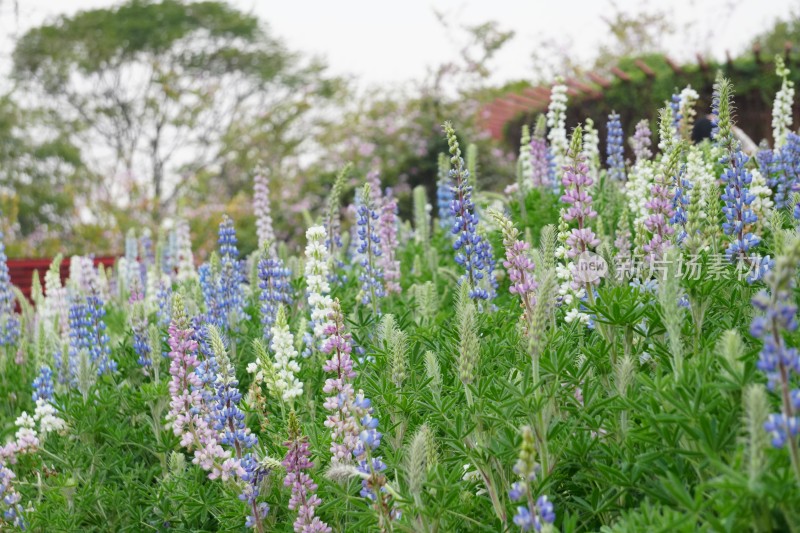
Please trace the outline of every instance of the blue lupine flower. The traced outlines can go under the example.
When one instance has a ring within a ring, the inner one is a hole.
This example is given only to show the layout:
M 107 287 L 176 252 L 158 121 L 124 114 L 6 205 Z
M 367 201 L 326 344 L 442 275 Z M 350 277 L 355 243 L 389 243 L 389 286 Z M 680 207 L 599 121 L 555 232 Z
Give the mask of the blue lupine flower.
M 467 283 L 470 289 L 469 296 L 474 299 L 489 300 L 492 295 L 482 284 L 481 280 L 486 276 L 493 276 L 492 270 L 493 260 L 491 250 L 487 242 L 477 233 L 478 218 L 475 212 L 475 206 L 471 199 L 472 187 L 468 185 L 469 173 L 464 163 L 455 133 L 450 124 L 445 124 L 453 168 L 450 171 L 450 177 L 454 184 L 453 189 L 455 197 L 451 204 L 451 213 L 455 220 L 451 231 L 456 237 L 453 247 L 456 252 L 455 260 L 460 265 L 464 267 L 466 271 L 461 281 Z
M 607 144 L 606 148 L 607 154 L 607 162 L 609 169 L 608 173 L 610 178 L 623 182 L 626 178 L 624 162 L 623 156 L 624 152 L 623 141 L 623 133 L 619 116 L 616 112 L 612 112 L 607 123 Z
M 15 310 L 15 298 L 12 291 L 10 278 L 5 251 L 4 238 L 2 231 L 0 231 L 0 346 L 13 346 L 16 342 L 20 334 L 20 322 Z
M 675 177 L 674 190 L 674 195 L 672 201 L 672 205 L 674 213 L 670 219 L 670 223 L 680 228 L 676 237 L 678 243 L 680 243 L 687 237 L 686 224 L 688 219 L 687 212 L 690 199 L 688 193 L 693 187 L 692 183 L 685 177 L 685 165 Z
M 781 148 L 778 155 L 774 157 L 778 160 L 779 171 L 774 184 L 768 183 L 775 193 L 774 198 L 776 208 L 783 208 L 789 202 L 789 191 L 796 191 L 800 182 L 800 136 L 790 131 L 786 137 L 786 142 Z
M 374 309 L 379 313 L 378 300 L 385 295 L 382 270 L 375 259 L 381 255 L 380 241 L 377 224 L 379 216 L 377 211 L 373 208 L 368 185 L 364 189 L 361 195 L 361 201 L 357 211 L 357 233 L 359 245 L 357 250 L 363 270 L 359 277 L 361 283 L 361 302 L 365 305 L 372 304 Z
M 437 203 L 439 224 L 444 229 L 452 227 L 454 221 L 450 209 L 450 207 L 454 198 L 453 191 L 448 178 L 446 174 L 444 177 L 437 182 Z
M 151 351 L 147 329 L 147 322 L 141 318 L 134 320 L 132 326 L 132 338 L 134 351 L 138 356 L 137 362 L 140 366 L 147 367 L 152 366 Z
M 156 297 L 158 304 L 158 308 L 156 312 L 156 316 L 159 327 L 166 330 L 168 328 L 171 321 L 172 301 L 172 288 L 171 283 L 167 280 L 161 280 L 159 284 Z
M 52 371 L 49 366 L 43 365 L 40 369 L 39 375 L 34 379 L 33 384 L 34 390 L 32 396 L 34 403 L 40 399 L 50 402 L 52 400 L 54 392 L 54 386 L 52 376 Z
M 252 528 L 256 526 L 256 517 L 252 510 L 253 505 L 255 505 L 260 520 L 263 520 L 268 514 L 270 508 L 266 502 L 255 503 L 260 493 L 260 487 L 265 477 L 269 474 L 269 470 L 261 466 L 252 454 L 248 453 L 242 457 L 240 463 L 245 473 L 240 477 L 246 483 L 242 491 L 239 495 L 240 500 L 246 502 L 251 510 L 246 520 L 246 528 Z
M 556 171 L 556 165 L 555 156 L 552 150 L 548 145 L 547 152 L 548 174 L 548 180 L 550 181 L 553 194 L 560 195 L 561 193 L 561 186 L 562 184 L 557 172 Z
M 111 357 L 110 340 L 106 330 L 105 318 L 106 312 L 103 301 L 98 292 L 94 289 L 91 294 L 86 298 L 88 314 L 88 324 L 91 341 L 91 345 L 89 346 L 90 360 L 97 365 L 97 374 L 112 373 L 117 370 L 117 364 Z
M 288 306 L 292 304 L 290 279 L 291 270 L 285 267 L 282 260 L 276 257 L 269 257 L 269 251 L 265 250 L 258 264 L 259 287 L 261 291 L 259 297 L 261 304 L 261 320 L 263 328 L 263 336 L 268 342 L 271 338 L 271 329 L 274 323 L 278 307 L 283 304 Z
M 680 124 L 683 117 L 680 112 L 681 96 L 679 93 L 674 93 L 671 98 L 670 104 L 669 104 L 672 111 L 673 122 L 672 125 L 675 132 L 680 131 Z

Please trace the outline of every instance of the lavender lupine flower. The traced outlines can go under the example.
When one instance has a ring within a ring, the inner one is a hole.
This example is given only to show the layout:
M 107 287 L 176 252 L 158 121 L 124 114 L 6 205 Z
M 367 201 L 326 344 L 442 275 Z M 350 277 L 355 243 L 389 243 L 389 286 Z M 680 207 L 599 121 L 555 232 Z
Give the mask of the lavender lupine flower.
M 517 506 L 517 511 L 513 519 L 514 524 L 520 527 L 522 531 L 542 531 L 543 527 L 547 527 L 555 521 L 555 514 L 553 505 L 544 494 L 535 500 L 531 486 L 536 478 L 535 449 L 533 431 L 528 425 L 522 429 L 522 443 L 518 460 L 514 467 L 514 472 L 521 479 L 513 484 L 509 494 L 511 500 L 517 502 L 526 502 L 526 505 Z
M 358 228 L 357 233 L 359 240 L 358 252 L 361 257 L 361 265 L 363 270 L 359 277 L 362 284 L 359 296 L 362 304 L 367 305 L 371 304 L 375 313 L 379 315 L 379 299 L 386 295 L 383 286 L 383 269 L 378 265 L 378 260 L 381 255 L 381 240 L 377 230 L 379 216 L 373 205 L 370 185 L 366 183 L 361 195 L 361 204 L 358 209 L 358 216 L 357 220 Z
M 386 293 L 401 293 L 400 281 L 400 262 L 396 257 L 396 251 L 399 246 L 397 238 L 397 200 L 391 196 L 391 190 L 387 188 L 387 192 L 381 207 L 378 223 L 378 231 L 381 253 L 378 259 L 378 265 L 382 270 Z
M 569 205 L 563 216 L 564 221 L 568 223 L 576 222 L 577 228 L 571 229 L 566 241 L 568 248 L 566 254 L 568 258 L 573 259 L 584 252 L 592 250 L 601 243 L 588 225 L 589 219 L 597 217 L 597 213 L 592 206 L 592 198 L 587 189 L 592 186 L 593 180 L 588 174 L 588 168 L 582 154 L 582 130 L 579 125 L 573 132 L 569 153 L 570 163 L 565 165 L 562 181 L 566 192 L 561 197 L 561 201 Z M 578 289 L 581 284 L 577 271 L 573 271 L 573 288 Z M 599 284 L 599 278 L 593 282 Z
M 635 131 L 633 136 L 629 138 L 629 143 L 634 153 L 636 164 L 641 161 L 648 160 L 652 157 L 651 144 L 652 146 L 651 135 L 652 135 L 647 119 L 643 119 L 635 126 Z
M 254 186 L 253 205 L 254 212 L 256 219 L 256 229 L 259 249 L 268 245 L 274 247 L 275 237 L 272 220 L 270 205 L 269 180 L 263 168 L 257 168 L 253 180 Z
M 324 372 L 334 373 L 334 377 L 327 378 L 322 391 L 331 396 L 325 398 L 324 406 L 330 413 L 323 424 L 331 430 L 331 451 L 333 463 L 346 462 L 350 461 L 358 439 L 359 429 L 353 414 L 353 404 L 355 396 L 352 381 L 356 375 L 351 357 L 352 347 L 352 338 L 344 329 L 344 319 L 338 299 L 332 302 L 332 309 L 324 330 L 325 339 L 320 351 L 330 357 L 323 365 Z
M 193 463 L 210 472 L 209 476 L 212 480 L 222 473 L 215 467 L 230 458 L 230 453 L 222 448 L 218 440 L 218 433 L 209 426 L 208 407 L 203 398 L 203 383 L 195 371 L 201 363 L 198 359 L 198 344 L 194 337 L 195 333 L 186 315 L 182 297 L 179 293 L 174 299 L 173 305 L 172 322 L 169 328 L 170 363 L 170 410 L 165 418 L 176 436 L 180 437 L 180 444 L 194 454 Z
M 607 154 L 607 162 L 609 169 L 609 177 L 618 181 L 624 181 L 626 178 L 625 172 L 623 140 L 623 133 L 619 116 L 616 112 L 612 112 L 608 119 L 607 128 L 607 144 L 606 148 Z
M 325 244 L 326 234 L 325 228 L 321 226 L 313 226 L 306 231 L 307 245 L 305 251 L 305 279 L 307 287 L 307 299 L 311 314 L 311 321 L 314 332 L 314 337 L 318 339 L 322 337 L 332 309 L 332 300 L 330 296 L 330 285 L 328 280 L 330 271 L 330 258 Z
M 450 167 L 449 159 L 444 153 L 440 153 L 439 156 L 437 180 L 437 199 L 438 217 L 440 226 L 445 229 L 452 228 L 454 221 L 450 209 L 454 196 L 449 177 Z
M 750 334 L 764 341 L 757 367 L 767 375 L 769 389 L 776 392 L 781 396 L 781 413 L 771 415 L 764 427 L 772 436 L 772 442 L 775 447 L 781 448 L 789 444 L 790 455 L 796 474 L 800 480 L 800 456 L 797 439 L 800 423 L 797 415 L 800 408 L 800 389 L 792 387 L 792 375 L 800 373 L 800 355 L 797 349 L 787 346 L 783 335 L 793 333 L 798 329 L 797 308 L 793 294 L 793 287 L 800 258 L 800 239 L 794 239 L 787 247 L 786 253 L 777 259 L 774 270 L 765 277 L 771 292 L 762 289 L 753 299 L 753 305 L 761 314 L 752 320 Z
M 762 278 L 772 263 L 769 256 L 762 258 L 754 254 L 750 255 L 750 251 L 760 243 L 761 239 L 751 231 L 758 219 L 751 206 L 755 198 L 750 189 L 752 174 L 745 166 L 749 159 L 743 152 L 739 143 L 733 135 L 731 112 L 732 86 L 728 80 L 722 79 L 715 84 L 713 102 L 714 106 L 713 114 L 719 119 L 713 135 L 716 144 L 722 148 L 724 154 L 720 162 L 726 166 L 721 178 L 725 186 L 721 197 L 725 204 L 724 213 L 727 221 L 723 224 L 724 234 L 733 236 L 733 242 L 726 248 L 726 255 L 731 262 L 741 261 L 751 267 L 752 274 L 748 275 L 748 283 Z
M 2 231 L 0 231 L 0 346 L 14 346 L 20 334 L 20 322 L 15 310 L 15 299 L 12 291 L 10 278 L 5 251 L 4 237 Z
M 54 392 L 54 385 L 52 375 L 52 371 L 49 366 L 43 365 L 40 369 L 39 375 L 34 379 L 33 384 L 34 390 L 32 396 L 33 401 L 35 402 L 41 399 L 48 402 L 52 400 Z
M 284 480 L 284 486 L 291 487 L 291 497 L 288 505 L 289 509 L 298 513 L 293 525 L 295 533 L 329 533 L 332 529 L 315 514 L 316 510 L 323 501 L 316 495 L 317 485 L 306 471 L 310 470 L 314 466 L 310 459 L 310 453 L 308 439 L 302 434 L 299 422 L 293 410 L 289 415 L 288 428 L 289 439 L 283 444 L 288 450 L 282 464 L 286 469 L 287 474 Z
M 566 160 L 568 145 L 566 125 L 567 91 L 567 87 L 563 82 L 563 78 L 558 77 L 551 91 L 551 99 L 548 107 L 546 127 L 550 128 L 547 136 L 554 167 L 554 172 L 552 184 L 554 188 L 554 192 L 558 192 L 563 166 Z
M 125 287 L 131 287 L 137 280 L 139 288 L 144 285 L 144 280 L 142 268 L 139 259 L 139 242 L 136 236 L 135 230 L 131 227 L 126 234 L 125 243 L 124 270 L 124 277 Z M 74 278 L 71 274 L 69 278 Z
M 262 250 L 261 257 L 258 262 L 258 273 L 260 293 L 259 298 L 261 305 L 261 319 L 264 340 L 271 340 L 271 328 L 274 323 L 278 307 L 282 304 L 287 305 L 292 304 L 290 279 L 291 271 L 285 267 L 282 260 L 270 252 L 266 245 Z
M 513 294 L 517 294 L 520 298 L 523 311 L 523 320 L 526 325 L 531 323 L 532 314 L 536 303 L 536 290 L 538 286 L 534 276 L 535 265 L 529 254 L 530 244 L 518 239 L 519 232 L 508 218 L 498 211 L 490 211 L 489 215 L 501 229 L 503 236 L 503 244 L 505 248 L 505 260 L 502 265 L 507 269 L 511 284 L 509 291 Z
M 530 142 L 531 165 L 532 169 L 531 174 L 531 180 L 534 187 L 544 187 L 550 185 L 552 182 L 549 175 L 550 169 L 546 139 L 546 118 L 540 114 Z
M 490 292 L 481 286 L 481 281 L 484 277 L 492 275 L 491 269 L 492 259 L 490 250 L 487 243 L 477 232 L 478 219 L 471 197 L 472 188 L 468 184 L 469 173 L 464 165 L 455 131 L 449 123 L 445 123 L 444 128 L 447 136 L 452 166 L 450 177 L 455 183 L 453 188 L 455 197 L 451 205 L 451 213 L 456 218 L 451 232 L 458 237 L 452 246 L 456 252 L 455 261 L 464 267 L 466 271 L 460 282 L 468 284 L 470 297 L 477 300 L 490 300 Z
M 677 165 L 679 153 L 678 149 L 671 149 L 663 155 L 662 162 L 655 172 L 655 180 L 650 189 L 650 197 L 644 204 L 649 213 L 644 222 L 644 226 L 651 234 L 650 241 L 642 247 L 647 259 L 651 262 L 660 260 L 666 250 L 670 245 L 670 238 L 674 233 L 674 228 L 668 223 L 675 213 L 672 204 L 674 194 L 671 189 L 672 181 L 671 177 Z M 674 140 L 667 140 L 665 136 L 672 136 L 671 127 L 667 127 L 671 122 L 671 111 L 668 107 L 661 111 L 660 119 L 661 123 L 660 133 L 663 145 L 673 148 Z

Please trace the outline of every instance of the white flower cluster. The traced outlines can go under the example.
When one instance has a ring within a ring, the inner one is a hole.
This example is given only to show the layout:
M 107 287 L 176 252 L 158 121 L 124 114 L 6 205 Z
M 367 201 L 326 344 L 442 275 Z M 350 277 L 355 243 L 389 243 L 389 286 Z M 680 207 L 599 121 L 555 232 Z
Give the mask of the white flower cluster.
M 625 194 L 628 199 L 628 209 L 633 216 L 635 225 L 643 221 L 649 214 L 646 204 L 651 194 L 651 189 L 655 181 L 656 170 L 655 163 L 649 160 L 641 160 L 634 164 L 629 174 L 629 178 L 625 185 Z
M 589 315 L 581 312 L 578 308 L 579 302 L 586 296 L 586 292 L 584 288 L 574 289 L 573 284 L 574 276 L 573 272 L 574 268 L 574 262 L 569 259 L 567 255 L 567 249 L 564 243 L 569 234 L 565 227 L 562 226 L 558 235 L 559 245 L 555 251 L 555 256 L 557 260 L 555 267 L 556 276 L 559 283 L 558 292 L 558 296 L 561 306 L 566 308 L 573 307 L 567 311 L 565 318 L 565 322 L 570 323 L 576 320 L 586 325 L 589 321 Z
M 567 133 L 566 129 L 567 87 L 563 84 L 563 79 L 559 77 L 552 89 L 551 94 L 551 98 L 547 114 L 547 125 L 550 129 L 548 133 L 548 138 L 556 167 L 556 176 L 560 179 L 563 172 L 562 168 L 565 164 L 568 147 Z
M 307 287 L 307 295 L 315 337 L 321 338 L 329 316 L 332 311 L 332 300 L 330 296 L 330 286 L 328 281 L 329 271 L 329 258 L 328 250 L 325 244 L 326 234 L 324 227 L 317 224 L 306 231 L 307 245 L 305 251 L 306 262 L 305 267 L 305 276 Z
M 196 279 L 197 273 L 195 269 L 189 224 L 186 220 L 182 219 L 177 221 L 175 230 L 177 255 L 176 261 L 177 263 L 177 280 L 181 282 Z
M 788 79 L 789 71 L 784 64 L 782 58 L 778 57 L 776 60 L 776 74 L 783 78 L 782 84 L 780 89 L 776 94 L 773 107 L 772 117 L 772 121 L 774 144 L 774 148 L 779 148 L 785 144 L 787 134 L 791 130 L 792 120 L 792 108 L 794 97 L 794 83 Z
M 530 141 L 530 132 L 528 126 L 524 124 L 520 141 L 519 157 L 518 162 L 519 166 L 520 178 L 519 182 L 524 190 L 527 191 L 532 187 L 533 171 Z
M 57 412 L 53 405 L 44 399 L 39 399 L 36 403 L 35 411 L 33 416 L 23 411 L 20 416 L 16 419 L 15 423 L 18 428 L 13 445 L 15 453 L 26 453 L 37 449 L 40 445 L 40 435 L 43 437 L 52 432 L 63 432 L 66 428 L 66 424 L 64 420 L 57 416 Z M 39 426 L 37 433 L 37 421 Z
M 691 146 L 687 152 L 686 167 L 686 178 L 693 186 L 692 194 L 699 194 L 700 216 L 704 218 L 708 215 L 706 209 L 709 205 L 709 195 L 711 187 L 715 184 L 716 180 L 713 163 L 705 158 L 701 149 L 695 146 Z
M 303 383 L 298 380 L 295 374 L 300 371 L 300 367 L 296 360 L 298 353 L 294 345 L 294 339 L 287 322 L 282 308 L 280 308 L 274 325 L 271 329 L 272 336 L 271 347 L 274 353 L 274 369 L 276 378 L 273 384 L 276 394 L 280 394 L 283 400 L 288 402 L 302 394 L 303 390 Z
M 774 205 L 771 198 L 772 194 L 772 190 L 767 186 L 766 179 L 758 169 L 751 169 L 752 180 L 748 191 L 755 197 L 750 207 L 757 216 L 759 221 L 768 220 L 770 212 Z
M 61 256 L 59 255 L 54 260 L 44 277 L 45 295 L 44 304 L 42 312 L 42 316 L 51 324 L 55 332 L 64 335 L 68 334 L 68 327 L 69 323 L 68 318 L 69 307 L 67 289 L 62 285 L 60 274 Z

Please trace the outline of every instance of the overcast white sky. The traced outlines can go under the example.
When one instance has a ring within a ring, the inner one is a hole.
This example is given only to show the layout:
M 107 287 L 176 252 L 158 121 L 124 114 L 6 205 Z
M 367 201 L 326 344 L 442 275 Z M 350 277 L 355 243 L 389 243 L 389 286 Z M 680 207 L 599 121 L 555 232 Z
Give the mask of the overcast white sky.
M 605 40 L 605 27 L 600 17 L 612 12 L 610 0 L 404 0 L 393 2 L 374 0 L 231 0 L 232 4 L 267 21 L 274 33 L 283 38 L 291 48 L 325 57 L 335 74 L 353 74 L 368 83 L 395 84 L 424 76 L 429 68 L 456 57 L 458 47 L 437 22 L 433 9 L 449 14 L 462 24 L 475 24 L 494 19 L 503 27 L 515 31 L 516 36 L 497 57 L 495 82 L 531 77 L 531 52 L 542 38 L 555 37 L 564 42 L 570 42 L 575 55 L 581 58 L 592 57 L 597 46 Z M 736 54 L 756 34 L 767 27 L 776 19 L 800 7 L 800 0 L 651 0 L 650 5 L 671 7 L 674 23 L 685 30 L 666 44 L 677 59 L 691 59 L 697 51 L 723 57 L 726 49 Z M 17 14 L 14 0 L 0 0 L 0 78 L 7 70 L 14 36 L 59 14 L 70 14 L 82 9 L 111 6 L 120 2 L 109 0 L 16 0 Z M 643 0 L 616 0 L 616 6 L 627 11 L 640 9 Z

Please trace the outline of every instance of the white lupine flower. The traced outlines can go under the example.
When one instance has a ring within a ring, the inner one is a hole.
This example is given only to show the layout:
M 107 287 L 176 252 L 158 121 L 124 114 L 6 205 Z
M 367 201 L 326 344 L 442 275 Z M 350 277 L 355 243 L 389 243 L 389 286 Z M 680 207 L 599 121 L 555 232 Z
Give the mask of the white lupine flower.
M 306 231 L 307 245 L 305 251 L 306 262 L 305 267 L 305 275 L 307 287 L 308 303 L 311 310 L 311 318 L 314 328 L 314 334 L 315 338 L 321 338 L 329 316 L 332 311 L 333 302 L 330 296 L 330 286 L 328 281 L 329 271 L 329 256 L 327 246 L 325 245 L 326 233 L 323 226 L 313 226 Z
M 58 416 L 55 407 L 45 400 L 40 398 L 37 402 L 35 411 L 34 418 L 39 421 L 40 432 L 44 435 L 53 431 L 60 432 L 66 429 L 66 422 Z
M 773 107 L 772 117 L 772 121 L 774 144 L 774 148 L 781 148 L 785 143 L 787 134 L 791 129 L 793 118 L 792 108 L 794 97 L 794 83 L 788 79 L 789 69 L 785 67 L 782 58 L 776 56 L 776 74 L 783 78 L 780 90 L 776 94 Z
M 556 176 L 560 179 L 563 172 L 562 168 L 565 163 L 568 145 L 565 117 L 567 106 L 567 87 L 563 84 L 563 79 L 559 77 L 552 89 L 551 94 L 551 98 L 547 114 L 547 125 L 550 129 L 548 133 L 548 139 L 554 160 L 556 171 Z
M 635 225 L 645 220 L 649 215 L 649 211 L 646 206 L 646 204 L 651 195 L 650 191 L 655 180 L 655 165 L 652 161 L 646 160 L 641 160 L 634 165 L 631 169 L 628 180 L 625 185 L 625 194 L 628 199 L 628 205 L 629 211 L 633 214 Z
M 585 325 L 589 323 L 590 318 L 588 314 L 580 312 L 576 307 L 568 311 L 565 317 L 565 323 L 571 323 L 577 320 L 580 323 Z
M 66 289 L 62 284 L 60 276 L 60 267 L 62 258 L 59 254 L 53 261 L 50 267 L 44 276 L 45 296 L 42 314 L 43 317 L 52 324 L 56 333 L 67 334 L 69 327 L 69 322 L 68 318 L 69 306 Z
M 715 183 L 714 167 L 712 162 L 704 158 L 702 149 L 692 145 L 687 152 L 686 172 L 685 177 L 692 185 L 694 191 L 698 191 L 700 195 L 699 204 L 701 207 L 700 217 L 707 217 L 706 208 L 709 204 L 709 200 L 708 196 L 711 188 Z
M 769 211 L 773 208 L 774 204 L 771 198 L 772 191 L 767 185 L 765 178 L 758 169 L 751 169 L 752 179 L 749 190 L 755 198 L 751 204 L 751 208 L 757 216 L 759 220 L 765 220 L 769 218 Z
M 295 376 L 300 371 L 300 367 L 296 360 L 298 353 L 294 346 L 294 339 L 287 322 L 282 306 L 278 311 L 275 323 L 271 329 L 272 338 L 271 343 L 271 348 L 274 353 L 274 369 L 276 376 L 274 387 L 276 392 L 281 394 L 283 400 L 288 402 L 303 393 L 303 384 Z
M 24 428 L 33 429 L 35 426 L 35 422 L 34 418 L 29 415 L 28 413 L 23 411 L 20 416 L 16 420 L 14 424 L 20 428 Z
M 177 282 L 193 280 L 197 278 L 197 274 L 194 263 L 194 259 L 192 249 L 190 229 L 188 221 L 181 219 L 176 222 L 175 235 L 177 254 L 176 260 L 177 266 Z

